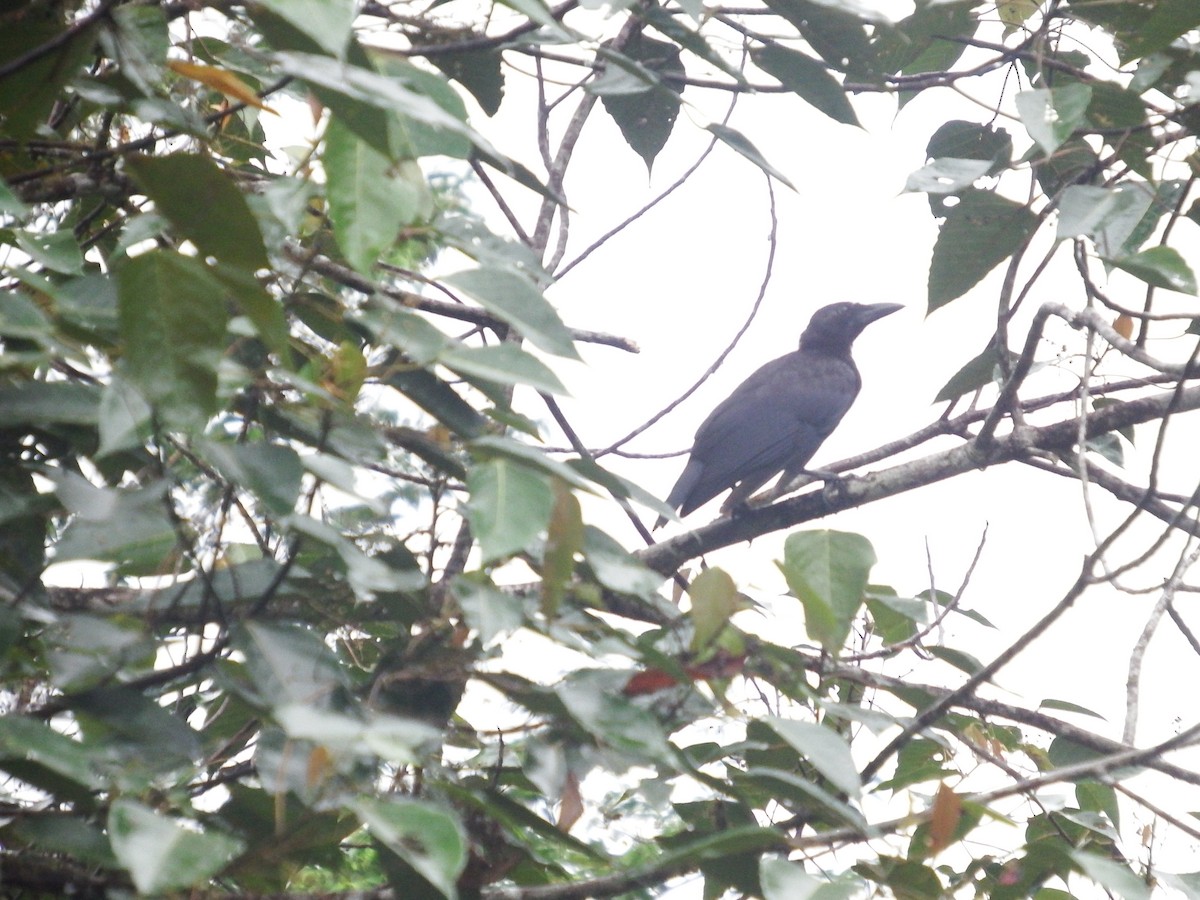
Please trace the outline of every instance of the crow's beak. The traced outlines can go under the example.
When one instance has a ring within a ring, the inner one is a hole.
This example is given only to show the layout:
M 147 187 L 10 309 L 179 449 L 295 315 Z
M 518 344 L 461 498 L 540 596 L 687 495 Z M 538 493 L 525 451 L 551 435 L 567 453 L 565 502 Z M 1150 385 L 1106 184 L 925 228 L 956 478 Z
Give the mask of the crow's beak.
M 894 303 L 881 303 L 877 304 L 866 305 L 860 310 L 859 319 L 862 327 L 904 308 L 903 305 Z

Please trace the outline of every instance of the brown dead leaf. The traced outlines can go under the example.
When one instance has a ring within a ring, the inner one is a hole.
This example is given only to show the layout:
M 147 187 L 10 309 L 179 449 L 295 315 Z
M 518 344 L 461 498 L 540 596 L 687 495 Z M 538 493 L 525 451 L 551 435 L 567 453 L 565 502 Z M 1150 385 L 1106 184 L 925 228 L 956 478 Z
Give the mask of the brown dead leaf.
M 557 828 L 564 832 L 569 832 L 571 828 L 581 817 L 584 809 L 578 781 L 574 772 L 569 771 L 566 776 L 560 801 L 560 806 L 556 824 Z

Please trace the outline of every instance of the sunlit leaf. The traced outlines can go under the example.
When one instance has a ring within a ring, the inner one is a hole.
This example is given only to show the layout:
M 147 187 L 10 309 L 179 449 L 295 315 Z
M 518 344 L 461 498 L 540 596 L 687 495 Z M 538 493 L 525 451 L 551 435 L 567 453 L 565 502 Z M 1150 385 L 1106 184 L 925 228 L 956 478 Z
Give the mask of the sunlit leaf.
M 513 270 L 488 267 L 482 267 L 459 272 L 445 278 L 446 283 L 474 298 L 488 310 L 518 328 L 523 336 L 540 349 L 571 359 L 579 359 L 571 337 L 555 308 L 548 302 L 535 284 L 523 274 Z
M 202 884 L 224 867 L 242 849 L 242 841 L 218 832 L 197 830 L 132 800 L 118 799 L 111 807 L 108 819 L 108 829 L 113 850 L 119 862 L 126 868 L 139 891 L 149 895 Z
M 522 598 L 517 593 L 502 591 L 483 579 L 472 576 L 461 576 L 454 581 L 452 590 L 462 609 L 467 622 L 479 632 L 479 640 L 486 647 L 520 628 L 525 623 L 525 607 Z
M 567 391 L 552 370 L 533 355 L 511 342 L 498 345 L 481 347 L 451 346 L 439 353 L 438 359 L 442 364 L 464 376 L 479 378 L 503 384 L 524 385 L 553 394 L 563 394 Z
M 498 559 L 529 547 L 547 526 L 553 506 L 553 498 L 548 477 L 526 465 L 506 458 L 495 458 L 472 467 L 468 475 L 469 498 L 467 513 L 473 535 L 479 543 L 485 562 Z
M 1016 96 L 1016 105 L 1022 121 L 1031 137 L 1037 142 L 1046 154 L 1053 154 L 1083 123 L 1092 95 L 1091 87 L 1080 82 L 1057 88 L 1026 90 Z
M 1157 246 L 1134 254 L 1117 257 L 1104 257 L 1106 263 L 1131 274 L 1150 285 L 1193 295 L 1197 294 L 1197 282 L 1194 272 L 1176 249 L 1166 246 Z
M 467 861 L 467 840 L 460 823 L 447 809 L 425 802 L 397 797 L 387 800 L 360 799 L 352 807 L 371 834 L 404 860 L 423 878 L 443 895 L 451 900 L 457 897 L 456 882 Z
M 1087 876 L 1098 883 L 1116 896 L 1129 900 L 1149 900 L 1153 895 L 1152 888 L 1143 877 L 1135 873 L 1129 865 L 1123 865 L 1118 861 L 1081 850 L 1073 850 L 1070 857 L 1076 862 Z
M 725 571 L 714 567 L 706 570 L 692 580 L 687 593 L 692 601 L 690 615 L 693 625 L 692 650 L 697 651 L 708 647 L 724 629 L 730 617 L 740 606 L 740 596 L 732 579 Z
M 353 267 L 364 274 L 370 274 L 377 260 L 394 243 L 401 228 L 432 213 L 432 201 L 426 180 L 414 162 L 394 164 L 334 118 L 326 131 L 323 159 L 326 168 L 329 209 L 339 247 Z
M 860 777 L 846 740 L 831 728 L 813 723 L 774 717 L 763 719 L 769 727 L 791 746 L 839 790 L 853 798 L 860 797 L 862 788 Z
M 869 573 L 877 558 L 868 539 L 858 535 L 826 530 L 792 533 L 784 543 L 784 561 L 779 564 L 793 595 L 799 599 L 804 608 L 806 630 L 810 638 L 819 641 L 827 651 L 837 654 L 850 631 L 851 624 L 863 604 Z

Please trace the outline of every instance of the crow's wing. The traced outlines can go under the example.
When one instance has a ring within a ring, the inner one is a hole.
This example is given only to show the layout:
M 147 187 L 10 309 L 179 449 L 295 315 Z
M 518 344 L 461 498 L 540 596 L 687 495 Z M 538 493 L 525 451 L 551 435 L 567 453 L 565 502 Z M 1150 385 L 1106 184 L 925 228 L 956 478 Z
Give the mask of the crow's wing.
M 846 413 L 857 394 L 861 383 L 855 366 L 846 359 L 796 351 L 762 366 L 719 405 L 698 429 L 690 460 L 668 500 L 685 515 L 738 483 L 751 492 L 785 469 L 802 469 Z

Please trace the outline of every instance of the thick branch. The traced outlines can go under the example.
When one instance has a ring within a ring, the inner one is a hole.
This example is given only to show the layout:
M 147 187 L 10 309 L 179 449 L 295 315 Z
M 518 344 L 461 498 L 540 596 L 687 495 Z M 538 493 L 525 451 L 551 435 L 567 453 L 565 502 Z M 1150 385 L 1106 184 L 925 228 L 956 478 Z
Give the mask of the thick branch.
M 764 507 L 750 509 L 665 541 L 638 553 L 640 560 L 659 573 L 668 574 L 688 560 L 720 548 L 912 490 L 971 471 L 1026 458 L 1033 451 L 1067 452 L 1076 445 L 1080 421 L 1074 417 L 1044 426 L 1022 426 L 1005 435 L 994 438 L 985 451 L 972 442 L 861 477 L 855 477 Z M 1085 434 L 1090 437 L 1160 418 L 1171 412 L 1183 412 L 1200 408 L 1200 386 L 1177 391 L 1169 391 L 1104 407 L 1088 414 Z

